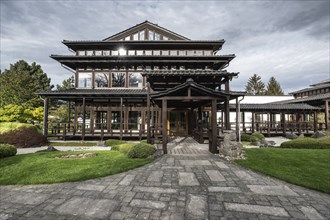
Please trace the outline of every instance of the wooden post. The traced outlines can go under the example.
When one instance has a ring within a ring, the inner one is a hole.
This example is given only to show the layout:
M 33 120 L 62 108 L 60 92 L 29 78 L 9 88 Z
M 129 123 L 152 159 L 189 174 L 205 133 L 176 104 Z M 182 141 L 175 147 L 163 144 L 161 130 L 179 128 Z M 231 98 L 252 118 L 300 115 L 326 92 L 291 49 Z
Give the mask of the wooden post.
M 122 140 L 123 132 L 123 99 L 121 96 L 120 101 L 120 106 L 121 104 L 120 111 L 120 140 Z
M 74 109 L 75 107 L 74 112 L 74 127 L 73 134 L 74 136 L 77 130 L 77 122 L 78 110 L 76 104 L 75 106 Z
M 211 110 L 212 120 L 211 124 L 212 130 L 212 144 L 211 153 L 216 154 L 217 152 L 217 114 L 216 99 L 213 99 L 212 102 L 212 106 Z
M 325 128 L 326 130 L 330 130 L 329 119 L 329 100 L 325 100 Z
M 70 132 L 70 127 L 71 113 L 71 101 L 69 101 L 68 104 L 68 132 Z
M 252 133 L 254 133 L 255 129 L 255 114 L 256 113 L 252 112 L 252 116 L 251 121 L 252 124 L 251 125 Z
M 227 97 L 225 103 L 225 126 L 226 130 L 231 130 L 230 121 L 230 114 L 229 101 L 229 97 Z
M 147 143 L 149 143 L 150 145 L 151 141 L 151 137 L 150 122 L 151 124 L 150 115 L 150 104 L 151 106 L 150 99 L 150 85 L 148 81 L 147 86 Z
M 94 108 L 93 106 L 90 110 L 90 131 L 93 136 L 94 134 L 94 129 L 95 131 L 94 126 L 95 128 L 94 121 L 94 117 L 95 111 L 94 113 Z M 97 128 L 97 123 L 96 126 Z
M 44 112 L 43 127 L 43 133 L 46 137 L 48 134 L 48 98 L 45 98 L 44 101 Z
M 286 126 L 285 113 L 282 112 L 281 114 L 281 118 L 282 124 L 283 134 L 286 135 Z
M 244 133 L 246 131 L 245 122 L 245 112 L 242 112 L 242 117 L 243 129 Z
M 240 118 L 238 110 L 239 110 L 239 105 L 238 98 L 236 98 L 236 136 L 238 141 L 239 133 L 240 126 L 240 122 L 239 118 Z
M 318 112 L 314 111 L 314 132 L 317 132 L 318 131 L 317 124 L 318 122 L 317 117 L 317 113 Z
M 86 114 L 86 101 L 84 96 L 83 99 L 83 107 L 82 105 L 83 109 L 83 115 L 82 130 L 82 140 L 86 139 L 85 138 L 85 128 Z
M 164 154 L 167 154 L 167 100 L 163 99 L 162 102 L 162 138 L 163 150 Z

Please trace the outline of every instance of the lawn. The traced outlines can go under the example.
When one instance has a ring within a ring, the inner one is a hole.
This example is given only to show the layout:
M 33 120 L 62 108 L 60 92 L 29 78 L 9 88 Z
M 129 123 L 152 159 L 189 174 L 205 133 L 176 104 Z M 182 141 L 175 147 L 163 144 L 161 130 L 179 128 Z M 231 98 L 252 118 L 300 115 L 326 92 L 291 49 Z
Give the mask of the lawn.
M 95 146 L 98 144 L 95 142 L 84 142 L 79 141 L 75 142 L 49 142 L 48 145 L 51 146 Z
M 13 184 L 37 184 L 54 183 L 80 181 L 100 177 L 106 176 L 126 171 L 138 167 L 142 166 L 154 160 L 152 159 L 130 159 L 125 155 L 117 151 L 97 151 L 97 156 L 88 158 L 68 158 L 62 159 L 54 158 L 55 155 L 68 154 L 68 152 L 47 152 L 21 155 L 0 159 L 0 168 L 1 172 L 0 179 L 0 184 L 4 185 Z M 69 152 L 72 154 L 86 153 L 86 151 L 82 152 Z
M 260 149 L 245 149 L 247 160 L 235 160 L 236 163 L 247 168 L 281 179 L 290 183 L 325 192 L 330 194 L 330 149 L 289 149 L 267 148 Z

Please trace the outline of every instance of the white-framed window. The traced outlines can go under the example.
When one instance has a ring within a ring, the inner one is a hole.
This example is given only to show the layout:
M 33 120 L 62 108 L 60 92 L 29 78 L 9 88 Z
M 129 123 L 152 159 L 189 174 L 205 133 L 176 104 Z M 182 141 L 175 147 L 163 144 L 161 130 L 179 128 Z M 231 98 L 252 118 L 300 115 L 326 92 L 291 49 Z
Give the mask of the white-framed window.
M 170 53 L 171 56 L 177 56 L 177 51 L 175 50 L 171 50 Z
M 162 50 L 162 56 L 169 56 L 169 51 L 165 50 Z
M 145 55 L 150 56 L 152 55 L 152 51 L 150 50 L 146 50 L 145 53 Z
M 102 55 L 102 51 L 98 50 L 96 51 L 95 52 L 95 56 L 101 56 Z
M 110 51 L 108 50 L 104 51 L 103 52 L 103 56 L 110 56 Z
M 141 56 L 143 55 L 143 50 L 137 50 L 136 53 L 136 55 Z
M 112 56 L 118 56 L 119 54 L 118 50 L 112 50 L 111 53 Z
M 92 73 L 90 72 L 82 72 L 78 73 L 78 87 L 83 88 L 91 88 L 92 86 Z
M 169 40 L 169 38 L 165 36 L 163 36 L 163 40 Z
M 96 88 L 100 88 L 109 87 L 109 73 L 105 72 L 99 72 L 95 73 L 95 86 Z
M 210 50 L 205 50 L 204 52 L 204 56 L 211 56 L 212 55 L 212 51 Z
M 140 34 L 137 33 L 133 34 L 133 40 L 139 40 L 139 35 Z
M 135 55 L 135 50 L 128 50 L 128 55 L 133 56 Z
M 130 36 L 126 36 L 128 37 L 125 37 L 125 41 L 130 41 Z
M 154 50 L 153 53 L 154 56 L 160 56 L 160 50 Z
M 183 50 L 179 50 L 179 56 L 185 56 L 185 51 Z
M 154 40 L 154 32 L 150 30 L 149 31 L 149 37 L 148 35 L 149 39 L 150 40 Z
M 85 56 L 86 55 L 86 51 L 78 51 L 78 56 Z
M 94 51 L 88 50 L 87 52 L 86 50 L 86 55 L 89 56 L 93 56 L 94 55 Z
M 203 51 L 201 50 L 196 50 L 195 52 L 196 56 L 202 56 L 203 55 Z
M 144 31 L 140 31 L 139 34 L 139 40 L 145 40 L 145 31 L 143 30 Z
M 136 72 L 132 72 L 130 73 L 129 74 L 128 87 L 141 88 L 143 87 L 142 82 L 143 84 L 143 78 L 141 74 L 141 73 Z
M 156 33 L 155 34 L 154 40 L 160 40 L 160 34 Z

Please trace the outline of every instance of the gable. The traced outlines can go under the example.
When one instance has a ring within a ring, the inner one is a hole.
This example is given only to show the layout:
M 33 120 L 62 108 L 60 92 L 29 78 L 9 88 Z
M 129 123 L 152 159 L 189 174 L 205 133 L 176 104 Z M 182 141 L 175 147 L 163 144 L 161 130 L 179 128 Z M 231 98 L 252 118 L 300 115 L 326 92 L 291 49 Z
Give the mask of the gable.
M 121 41 L 129 41 L 150 40 L 189 40 L 189 39 L 183 36 L 169 30 L 157 25 L 147 21 L 144 22 L 139 24 L 109 37 L 103 40 L 104 41 L 110 41 L 114 40 Z

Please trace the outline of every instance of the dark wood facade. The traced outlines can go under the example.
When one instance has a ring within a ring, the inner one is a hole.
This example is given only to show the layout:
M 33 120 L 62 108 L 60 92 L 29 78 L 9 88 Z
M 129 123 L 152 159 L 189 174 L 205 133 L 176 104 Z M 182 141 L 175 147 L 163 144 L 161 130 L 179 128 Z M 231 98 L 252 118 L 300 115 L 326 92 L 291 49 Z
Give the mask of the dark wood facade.
M 62 41 L 75 54 L 71 55 L 52 55 L 51 57 L 75 73 L 76 89 L 39 93 L 46 97 L 47 102 L 51 99 L 58 99 L 66 101 L 74 106 L 68 113 L 69 123 L 62 125 L 48 125 L 46 116 L 45 130 L 48 135 L 63 136 L 64 138 L 77 136 L 83 139 L 90 137 L 147 138 L 149 143 L 158 138 L 162 141 L 164 153 L 167 153 L 167 143 L 170 136 L 186 136 L 190 135 L 200 139 L 204 137 L 203 131 L 208 130 L 208 137 L 210 141 L 210 151 L 214 153 L 217 151 L 216 140 L 218 132 L 217 113 L 219 106 L 224 106 L 226 118 L 224 129 L 229 127 L 229 101 L 245 94 L 244 93 L 230 91 L 229 82 L 239 73 L 230 73 L 224 70 L 236 55 L 217 55 L 225 40 L 205 41 L 194 41 L 147 21 L 100 41 Z

